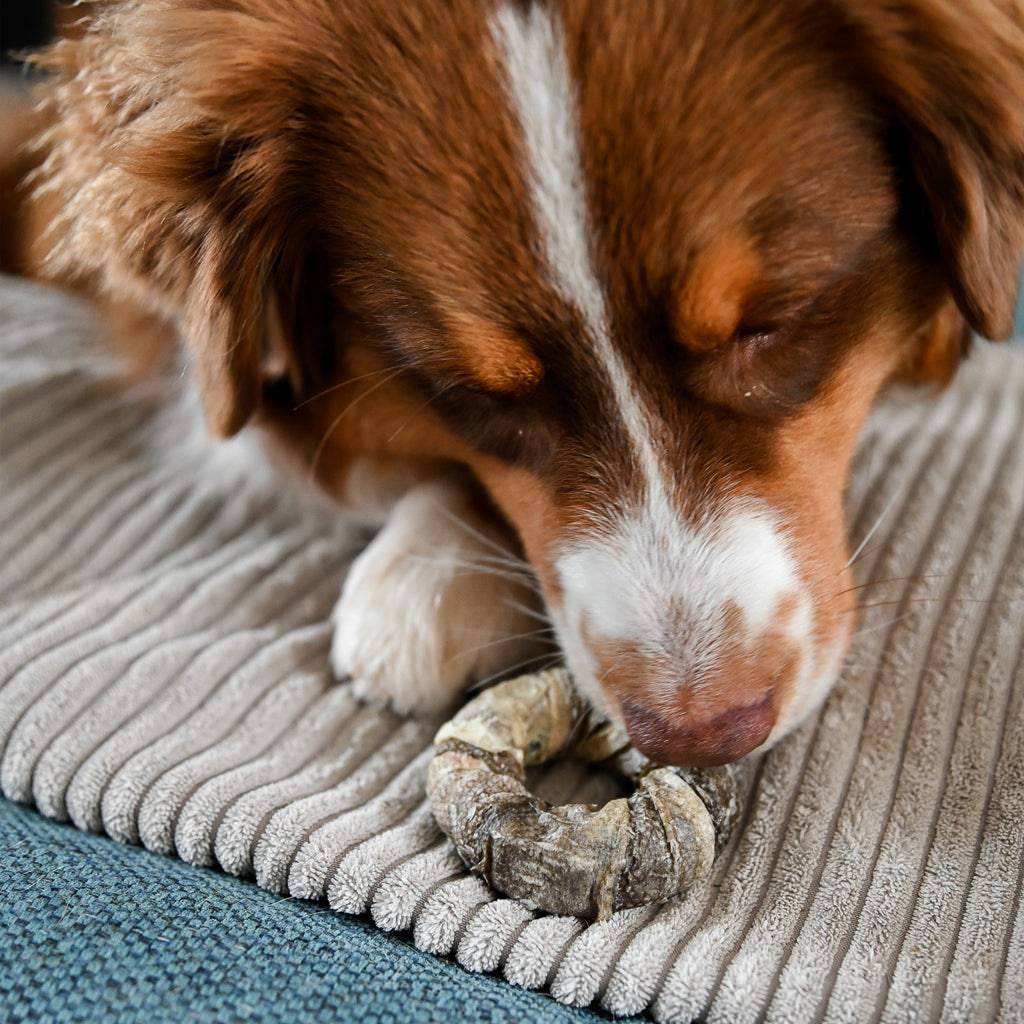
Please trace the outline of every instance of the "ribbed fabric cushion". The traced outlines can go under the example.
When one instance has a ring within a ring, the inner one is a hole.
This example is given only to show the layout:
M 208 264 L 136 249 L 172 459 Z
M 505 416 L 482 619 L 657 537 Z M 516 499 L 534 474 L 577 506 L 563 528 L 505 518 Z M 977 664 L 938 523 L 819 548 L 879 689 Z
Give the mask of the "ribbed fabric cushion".
M 286 489 L 250 475 L 234 444 L 214 452 L 179 415 L 109 386 L 110 367 L 80 345 L 89 328 L 76 305 L 19 282 L 0 289 L 3 426 L 0 556 L 0 779 L 5 795 L 82 827 L 255 879 L 263 887 L 368 916 L 381 928 L 408 931 L 419 947 L 578 1005 L 596 1004 L 616 1013 L 650 1012 L 658 1021 L 904 1021 L 1024 1020 L 1024 918 L 1020 897 L 1024 829 L 1024 533 L 1024 362 L 1018 349 L 980 350 L 949 391 L 929 398 L 897 396 L 871 421 L 849 497 L 849 518 L 867 607 L 841 683 L 822 713 L 750 769 L 745 817 L 712 882 L 667 907 L 628 911 L 599 926 L 531 913 L 469 876 L 432 822 L 422 794 L 433 722 L 404 721 L 360 706 L 326 672 L 327 618 L 355 540 L 321 516 L 285 501 Z M 569 764 L 548 773 L 548 792 L 585 800 L 601 781 Z

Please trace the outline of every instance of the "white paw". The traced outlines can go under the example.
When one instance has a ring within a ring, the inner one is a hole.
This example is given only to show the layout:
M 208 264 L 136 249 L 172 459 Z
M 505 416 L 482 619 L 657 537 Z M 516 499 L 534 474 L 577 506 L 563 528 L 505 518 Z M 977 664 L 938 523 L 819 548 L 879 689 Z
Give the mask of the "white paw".
M 529 582 L 502 563 L 508 543 L 497 526 L 468 511 L 462 490 L 451 484 L 432 483 L 415 488 L 397 503 L 387 524 L 352 565 L 333 615 L 335 629 L 331 653 L 332 669 L 339 679 L 351 678 L 357 696 L 372 702 L 388 704 L 401 713 L 443 711 L 471 682 L 485 680 L 551 649 L 550 632 L 526 610 L 537 605 Z

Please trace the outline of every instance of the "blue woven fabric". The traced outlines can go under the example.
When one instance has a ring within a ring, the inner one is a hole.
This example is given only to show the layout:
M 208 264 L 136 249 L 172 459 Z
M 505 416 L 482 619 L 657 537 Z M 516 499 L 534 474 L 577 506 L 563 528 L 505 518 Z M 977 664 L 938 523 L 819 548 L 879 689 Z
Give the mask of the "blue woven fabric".
M 358 922 L 311 904 L 282 899 L 224 874 L 193 867 L 45 820 L 33 812 L 0 799 L 0 1020 L 7 1024 L 229 1024 L 348 1024 L 456 1024 L 463 1021 L 502 1024 L 599 1021 L 598 1015 L 569 1008 L 487 976 L 471 974 Z

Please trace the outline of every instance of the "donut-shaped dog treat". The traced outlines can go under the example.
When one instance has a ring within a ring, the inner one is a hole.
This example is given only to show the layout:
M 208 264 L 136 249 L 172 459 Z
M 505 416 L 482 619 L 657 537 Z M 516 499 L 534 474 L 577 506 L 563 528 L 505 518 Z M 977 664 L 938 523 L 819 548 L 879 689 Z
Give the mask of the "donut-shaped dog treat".
M 513 679 L 483 692 L 440 729 L 436 737 L 437 752 L 428 770 L 427 791 L 435 818 L 469 868 L 483 877 L 494 889 L 547 912 L 603 920 L 618 910 L 664 901 L 679 894 L 710 871 L 716 852 L 724 846 L 737 813 L 736 785 L 731 768 L 692 769 L 656 766 L 630 747 L 626 733 L 608 723 L 595 725 L 563 668 Z M 637 785 L 633 793 L 600 806 L 576 804 L 554 807 L 532 795 L 525 786 L 525 769 L 563 754 L 606 764 Z

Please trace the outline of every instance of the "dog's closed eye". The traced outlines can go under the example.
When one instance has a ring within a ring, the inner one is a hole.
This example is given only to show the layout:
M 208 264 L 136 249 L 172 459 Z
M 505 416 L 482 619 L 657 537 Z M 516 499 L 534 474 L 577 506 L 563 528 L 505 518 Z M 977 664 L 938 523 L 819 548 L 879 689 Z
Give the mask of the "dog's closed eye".
M 787 333 L 785 325 L 767 324 L 741 323 L 734 333 L 733 338 L 733 344 L 758 351 L 762 351 L 781 343 Z
M 789 332 L 782 328 L 738 330 L 728 346 L 696 361 L 688 374 L 690 387 L 699 398 L 706 402 L 740 414 L 758 417 L 769 416 L 789 406 L 777 384 L 778 374 L 772 372 L 772 357 L 786 342 Z

